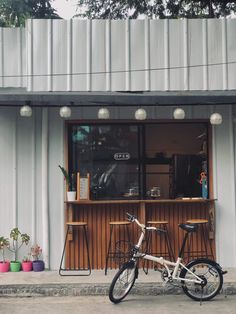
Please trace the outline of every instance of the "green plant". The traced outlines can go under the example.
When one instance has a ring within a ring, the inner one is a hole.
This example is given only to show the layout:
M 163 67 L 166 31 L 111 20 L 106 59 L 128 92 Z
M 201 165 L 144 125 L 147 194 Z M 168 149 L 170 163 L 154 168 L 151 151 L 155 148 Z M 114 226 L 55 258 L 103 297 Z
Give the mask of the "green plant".
M 31 247 L 31 254 L 33 258 L 34 262 L 36 260 L 39 260 L 40 255 L 41 257 L 42 252 L 42 248 L 37 244 L 35 244 L 35 245 Z
M 17 253 L 18 251 L 21 247 L 24 244 L 28 245 L 30 238 L 30 236 L 25 233 L 23 234 L 20 232 L 18 228 L 13 228 L 10 233 L 10 237 L 12 240 L 12 245 L 8 247 L 9 250 L 14 253 L 14 261 L 16 261 L 17 257 Z
M 29 256 L 24 256 L 23 258 L 23 262 L 30 262 L 31 261 L 30 257 L 30 253 Z
M 5 248 L 8 248 L 9 246 L 9 239 L 6 238 L 2 236 L 0 238 L 0 251 L 2 251 L 2 261 L 5 262 L 5 257 L 4 252 Z
M 63 167 L 59 165 L 58 166 L 62 172 L 65 180 L 68 187 L 68 191 L 74 191 L 75 189 L 75 176 L 74 174 L 70 175 L 69 174 L 64 167 Z

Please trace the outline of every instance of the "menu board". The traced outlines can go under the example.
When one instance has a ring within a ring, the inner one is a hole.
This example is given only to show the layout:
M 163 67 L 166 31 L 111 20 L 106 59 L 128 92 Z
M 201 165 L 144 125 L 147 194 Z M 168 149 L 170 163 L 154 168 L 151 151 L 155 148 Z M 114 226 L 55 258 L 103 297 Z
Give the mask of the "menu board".
M 80 173 L 77 173 L 77 200 L 89 200 L 90 192 L 90 176 L 88 173 L 87 176 L 80 176 Z

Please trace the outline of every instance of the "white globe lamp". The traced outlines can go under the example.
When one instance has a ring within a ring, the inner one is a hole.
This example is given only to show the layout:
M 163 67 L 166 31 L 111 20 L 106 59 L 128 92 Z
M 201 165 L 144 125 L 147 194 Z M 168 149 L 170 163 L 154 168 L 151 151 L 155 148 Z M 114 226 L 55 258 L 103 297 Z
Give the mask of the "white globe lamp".
M 63 118 L 69 118 L 71 115 L 71 108 L 67 106 L 64 106 L 60 108 L 60 116 Z
M 222 115 L 218 113 L 213 113 L 212 115 L 211 113 L 210 119 L 210 123 L 213 125 L 220 125 L 222 122 Z
M 31 117 L 32 115 L 32 108 L 30 106 L 26 105 L 25 105 L 21 107 L 20 110 L 20 115 L 23 117 Z
M 110 117 L 110 113 L 108 109 L 106 108 L 100 108 L 98 112 L 98 119 L 109 119 Z
M 185 118 L 185 111 L 181 108 L 176 108 L 173 113 L 174 120 L 175 119 L 181 120 Z
M 145 109 L 140 108 L 136 110 L 135 113 L 135 119 L 138 120 L 145 120 L 147 118 L 147 114 Z

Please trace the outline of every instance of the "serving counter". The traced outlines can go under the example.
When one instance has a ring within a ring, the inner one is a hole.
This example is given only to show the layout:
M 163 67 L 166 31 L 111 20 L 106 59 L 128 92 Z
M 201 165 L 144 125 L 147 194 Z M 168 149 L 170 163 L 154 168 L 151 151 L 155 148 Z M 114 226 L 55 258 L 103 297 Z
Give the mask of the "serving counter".
M 168 220 L 168 228 L 171 239 L 173 249 L 176 257 L 184 235 L 183 231 L 179 229 L 178 224 L 186 222 L 187 219 L 200 218 L 207 219 L 209 222 L 208 226 L 209 230 L 209 241 L 215 254 L 215 243 L 214 239 L 215 229 L 215 220 L 214 199 L 190 198 L 188 199 L 178 199 L 172 200 L 168 199 L 156 200 L 112 200 L 90 201 L 81 201 L 65 202 L 66 208 L 66 221 L 86 221 L 88 226 L 89 247 L 92 269 L 104 269 L 109 238 L 109 222 L 116 220 L 126 220 L 126 212 L 133 214 L 143 223 L 149 220 Z M 73 233 L 71 229 L 68 248 L 66 254 L 66 265 L 72 267 L 77 267 L 82 264 L 86 268 L 86 258 L 83 257 L 84 244 L 79 242 L 80 234 Z M 139 229 L 136 224 L 131 224 L 130 229 L 131 238 L 133 243 L 137 242 Z M 195 247 L 202 247 L 203 244 L 199 237 L 194 236 L 193 239 Z M 115 231 L 114 242 L 117 239 L 123 239 L 122 230 Z M 110 267 L 116 267 L 113 262 Z

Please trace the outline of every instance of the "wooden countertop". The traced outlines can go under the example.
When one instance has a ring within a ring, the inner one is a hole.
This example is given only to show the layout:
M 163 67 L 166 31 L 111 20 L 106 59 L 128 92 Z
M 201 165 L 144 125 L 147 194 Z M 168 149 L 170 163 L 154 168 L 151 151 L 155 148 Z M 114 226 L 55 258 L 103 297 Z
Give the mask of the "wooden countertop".
M 132 199 L 122 200 L 90 200 L 70 201 L 65 201 L 65 203 L 70 204 L 91 204 L 89 205 L 98 204 L 125 204 L 130 203 L 128 204 L 153 203 L 205 203 L 212 202 L 216 201 L 216 199 L 212 199 L 194 198 L 185 198 L 181 199 L 164 199 L 152 200 L 154 199 L 146 200 L 136 200 Z

